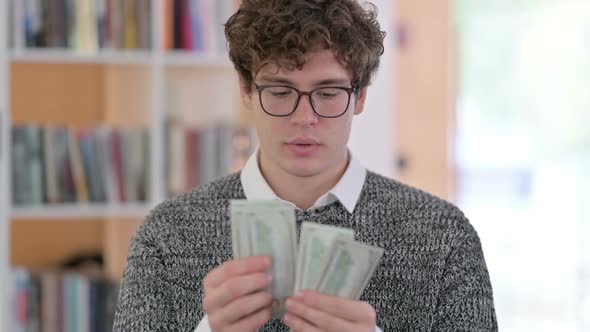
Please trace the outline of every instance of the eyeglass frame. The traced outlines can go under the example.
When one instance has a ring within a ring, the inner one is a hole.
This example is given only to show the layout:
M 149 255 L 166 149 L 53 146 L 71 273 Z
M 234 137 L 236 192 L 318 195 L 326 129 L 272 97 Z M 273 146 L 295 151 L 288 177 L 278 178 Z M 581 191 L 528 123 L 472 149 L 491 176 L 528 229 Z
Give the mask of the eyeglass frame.
M 325 118 L 337 118 L 343 116 L 348 110 L 350 103 L 352 93 L 358 94 L 359 88 L 359 81 L 354 81 L 351 88 L 344 87 L 338 86 L 324 86 L 313 89 L 309 91 L 301 91 L 293 86 L 285 85 L 259 85 L 255 83 L 253 84 L 258 92 L 260 105 L 263 111 L 267 114 L 271 116 L 278 117 L 285 117 L 289 116 L 295 112 L 298 106 L 302 96 L 308 96 L 311 107 L 314 113 L 320 117 Z M 314 104 L 312 100 L 312 95 L 315 91 L 327 88 L 333 88 L 340 89 L 346 91 L 348 95 L 348 99 L 347 104 L 343 112 L 336 116 L 325 116 L 318 113 L 315 108 Z M 292 111 L 284 115 L 280 115 L 272 114 L 266 110 L 263 104 L 262 99 L 262 93 L 266 88 L 278 87 L 289 88 L 295 90 L 298 94 L 296 103 L 295 103 Z

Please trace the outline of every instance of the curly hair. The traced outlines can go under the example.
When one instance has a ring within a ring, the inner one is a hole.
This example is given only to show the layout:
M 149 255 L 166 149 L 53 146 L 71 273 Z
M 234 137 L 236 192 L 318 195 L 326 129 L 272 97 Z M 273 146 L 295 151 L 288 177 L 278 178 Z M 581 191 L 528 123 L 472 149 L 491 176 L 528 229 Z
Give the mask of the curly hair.
M 326 49 L 332 50 L 337 58 L 351 74 L 353 80 L 358 82 L 360 89 L 368 86 L 379 65 L 379 58 L 384 53 L 383 42 L 386 33 L 380 30 L 380 26 L 377 20 L 377 8 L 368 2 L 366 10 L 355 0 L 243 0 L 237 12 L 231 16 L 225 25 L 225 34 L 228 42 L 229 56 L 242 80 L 247 91 L 251 92 L 254 76 L 265 65 L 273 63 L 290 70 L 303 68 L 306 53 Z

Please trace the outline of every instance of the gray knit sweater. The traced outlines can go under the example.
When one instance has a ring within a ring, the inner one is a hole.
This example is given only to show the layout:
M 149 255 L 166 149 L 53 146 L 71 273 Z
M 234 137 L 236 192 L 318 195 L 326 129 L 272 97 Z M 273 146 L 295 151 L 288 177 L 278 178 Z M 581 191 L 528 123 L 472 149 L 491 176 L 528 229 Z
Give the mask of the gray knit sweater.
M 357 240 L 384 248 L 385 252 L 361 299 L 373 305 L 377 313 L 377 325 L 385 331 L 498 331 L 490 282 L 478 234 L 458 208 L 442 200 L 369 171 L 359 201 L 352 215 L 338 202 L 313 210 L 296 212 L 298 234 L 302 220 L 353 228 Z M 203 294 L 202 281 L 208 272 L 232 257 L 229 212 L 229 199 L 245 199 L 239 173 L 220 179 L 163 203 L 150 212 L 132 240 L 115 318 L 114 331 L 193 331 L 203 316 L 202 303 Z M 263 331 L 288 331 L 287 327 L 276 319 L 264 326 Z

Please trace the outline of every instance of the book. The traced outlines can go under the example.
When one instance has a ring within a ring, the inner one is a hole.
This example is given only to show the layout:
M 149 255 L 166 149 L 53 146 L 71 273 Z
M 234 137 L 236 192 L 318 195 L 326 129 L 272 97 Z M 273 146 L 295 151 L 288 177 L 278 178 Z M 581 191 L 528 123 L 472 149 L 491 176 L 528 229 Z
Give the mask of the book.
M 136 0 L 137 12 L 136 21 L 137 29 L 137 47 L 140 49 L 144 49 L 146 50 L 151 49 L 152 40 L 151 39 L 151 16 L 152 10 L 151 6 L 152 2 L 143 0 Z
M 75 183 L 72 170 L 69 144 L 68 129 L 63 127 L 56 127 L 54 133 L 53 144 L 55 152 L 54 156 L 57 167 L 57 171 L 56 175 L 57 179 L 59 195 L 59 199 L 58 203 L 70 203 L 76 200 Z
M 68 144 L 70 159 L 70 163 L 72 170 L 72 172 L 76 194 L 76 201 L 83 203 L 88 203 L 89 201 L 88 187 L 86 182 L 87 174 L 85 174 L 80 148 L 78 136 L 76 130 L 71 127 L 68 131 Z
M 165 50 L 170 50 L 174 48 L 173 33 L 174 35 L 174 16 L 173 18 L 174 10 L 174 5 L 173 0 L 163 0 L 164 11 L 163 15 L 164 15 L 163 21 L 164 29 L 164 36 L 163 41 Z
M 93 134 L 93 131 L 89 129 L 79 131 L 78 135 L 79 145 L 84 170 L 84 174 L 88 182 L 88 187 L 89 201 L 94 202 L 99 202 L 101 203 L 106 202 L 106 196 L 104 183 L 105 181 L 99 169 L 98 153 L 96 146 L 96 138 Z
M 14 16 L 12 23 L 13 30 L 12 39 L 16 48 L 51 48 L 68 49 L 83 53 L 94 53 L 102 49 L 151 49 L 152 15 L 151 1 L 137 0 L 10 0 L 9 6 Z
M 164 145 L 167 163 L 165 167 L 166 171 L 168 195 L 171 196 L 187 192 L 214 179 L 240 170 L 256 148 L 257 142 L 254 129 L 250 127 L 223 125 L 208 127 L 193 127 L 180 123 L 170 118 L 166 121 Z
M 24 127 L 16 127 L 12 129 L 12 144 L 14 148 L 12 150 L 12 181 L 13 203 L 17 205 L 38 205 L 43 204 L 46 198 L 45 191 L 43 160 L 44 159 L 43 146 L 43 131 L 38 125 L 31 125 Z
M 75 39 L 76 50 L 83 53 L 95 53 L 98 49 L 98 30 L 96 24 L 96 4 L 94 0 L 78 0 L 75 4 L 76 13 L 75 20 L 76 24 L 74 28 L 76 32 L 75 35 L 76 41 Z
M 136 4 L 137 0 L 121 0 L 123 3 L 123 15 L 124 27 L 123 31 L 124 37 L 124 49 L 134 49 L 138 48 L 137 13 L 138 8 Z
M 30 181 L 30 186 L 29 190 L 31 195 L 31 204 L 36 205 L 43 204 L 45 200 L 44 187 L 44 178 L 43 165 L 44 161 L 43 140 L 42 142 L 43 134 L 43 130 L 39 125 L 27 126 L 25 132 L 26 133 L 27 149 L 27 158 L 28 174 Z
M 45 154 L 44 163 L 46 199 L 46 203 L 55 204 L 60 201 L 60 195 L 58 183 L 57 158 L 54 142 L 56 129 L 52 126 L 47 126 L 44 131 L 43 140 L 43 149 Z
M 12 200 L 14 205 L 25 206 L 48 204 L 54 205 L 65 203 L 115 203 L 144 202 L 149 198 L 150 180 L 150 135 L 146 129 L 115 129 L 107 127 L 77 129 L 57 126 L 24 125 L 12 127 L 11 138 L 13 143 L 11 168 L 12 180 Z
M 12 128 L 11 133 L 11 153 L 12 197 L 13 204 L 20 205 L 29 203 L 29 189 L 28 179 L 24 165 L 26 165 L 26 159 L 27 149 L 24 137 L 24 132 L 22 128 Z
M 164 43 L 165 49 L 171 49 L 191 51 L 202 53 L 221 54 L 226 52 L 225 42 L 224 25 L 236 9 L 235 4 L 233 0 L 169 0 L 165 3 L 164 18 Z
M 43 330 L 45 332 L 60 332 L 62 312 L 61 304 L 62 304 L 60 275 L 55 271 L 47 271 L 41 274 L 40 273 L 41 291 L 41 319 Z

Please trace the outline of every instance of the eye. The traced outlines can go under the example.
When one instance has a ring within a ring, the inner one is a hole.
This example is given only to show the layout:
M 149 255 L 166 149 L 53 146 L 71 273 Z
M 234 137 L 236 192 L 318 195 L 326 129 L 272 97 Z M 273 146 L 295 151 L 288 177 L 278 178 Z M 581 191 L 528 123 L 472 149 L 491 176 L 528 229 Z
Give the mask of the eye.
M 278 98 L 283 97 L 287 97 L 293 94 L 293 89 L 286 87 L 270 87 L 265 90 L 265 92 L 269 93 L 272 97 L 276 97 Z
M 334 93 L 321 92 L 318 94 L 322 97 L 328 98 L 336 96 L 338 94 Z
M 320 97 L 324 99 L 332 99 L 344 94 L 344 91 L 340 89 L 334 88 L 326 88 L 324 89 L 320 89 L 316 91 L 316 94 Z

